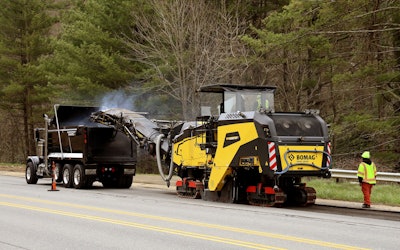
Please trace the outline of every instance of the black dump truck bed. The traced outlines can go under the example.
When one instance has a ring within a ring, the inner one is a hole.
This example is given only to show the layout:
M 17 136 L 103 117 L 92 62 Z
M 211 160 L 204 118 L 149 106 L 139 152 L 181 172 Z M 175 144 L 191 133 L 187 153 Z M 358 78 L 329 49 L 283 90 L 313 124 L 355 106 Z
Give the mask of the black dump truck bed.
M 86 164 L 111 163 L 136 163 L 137 158 L 136 149 L 136 144 L 125 135 L 111 126 L 106 126 L 102 124 L 91 121 L 90 117 L 92 113 L 99 111 L 98 107 L 61 106 L 59 106 L 55 115 L 50 124 L 49 141 L 49 152 L 56 152 L 60 151 L 60 144 L 62 144 L 62 153 L 83 153 L 83 160 Z M 58 141 L 58 129 L 63 130 L 70 130 L 66 133 L 61 133 L 61 143 Z
M 28 156 L 27 163 L 26 179 L 29 184 L 35 184 L 38 178 L 49 177 L 54 173 L 52 166 L 56 165 L 56 177 L 57 181 L 62 181 L 65 187 L 86 188 L 91 186 L 94 181 L 101 181 L 105 187 L 116 187 L 129 188 L 136 170 L 137 154 L 137 144 L 124 134 L 112 126 L 108 126 L 92 121 L 91 116 L 94 112 L 98 112 L 101 108 L 95 107 L 69 106 L 59 105 L 55 105 L 55 115 L 50 120 L 45 115 L 45 128 L 36 128 L 35 139 L 37 143 L 37 156 Z

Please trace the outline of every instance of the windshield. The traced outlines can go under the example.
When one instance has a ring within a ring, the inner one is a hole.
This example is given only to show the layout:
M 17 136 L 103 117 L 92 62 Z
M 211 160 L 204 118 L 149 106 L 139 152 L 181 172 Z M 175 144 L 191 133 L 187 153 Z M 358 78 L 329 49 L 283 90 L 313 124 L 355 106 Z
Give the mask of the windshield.
M 238 88 L 224 86 L 224 87 L 216 86 L 219 88 L 212 88 L 208 91 L 201 92 L 200 99 L 201 97 L 201 116 L 209 116 L 211 115 L 216 116 L 222 113 L 233 113 L 239 111 L 243 112 L 250 111 L 260 111 L 258 110 L 274 111 L 274 94 L 275 88 L 271 87 L 250 87 L 242 86 Z
M 257 91 L 248 90 L 244 91 L 233 92 L 229 91 L 225 92 L 224 99 L 224 109 L 225 113 L 230 113 L 238 111 L 257 111 L 261 109 L 270 110 L 274 110 L 274 101 L 273 97 L 274 97 L 273 91 L 261 91 L 263 92 Z
M 200 111 L 202 116 L 217 116 L 221 113 L 222 101 L 222 93 L 216 93 L 204 92 L 206 93 L 201 93 L 200 98 L 201 96 L 201 109 Z

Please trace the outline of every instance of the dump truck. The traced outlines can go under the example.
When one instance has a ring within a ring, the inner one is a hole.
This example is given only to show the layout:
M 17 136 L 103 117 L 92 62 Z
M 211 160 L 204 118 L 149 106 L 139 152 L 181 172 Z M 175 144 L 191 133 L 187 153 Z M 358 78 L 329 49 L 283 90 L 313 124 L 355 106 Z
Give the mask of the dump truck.
M 25 175 L 27 184 L 36 184 L 40 178 L 44 178 L 49 177 L 54 178 L 56 182 L 62 182 L 63 186 L 67 188 L 73 187 L 78 189 L 91 187 L 94 181 L 100 181 L 104 187 L 109 187 L 128 188 L 132 185 L 133 177 L 136 171 L 137 155 L 137 144 L 129 138 L 122 132 L 115 128 L 91 121 L 91 114 L 100 110 L 100 107 L 88 107 L 74 106 L 54 105 L 54 117 L 50 118 L 44 114 L 44 128 L 36 128 L 34 134 L 36 146 L 36 155 L 27 156 Z
M 330 167 L 332 163 L 328 126 L 316 110 L 307 110 L 303 112 L 275 112 L 274 95 L 276 88 L 267 86 L 251 86 L 218 84 L 201 87 L 198 91 L 201 101 L 200 114 L 195 121 L 175 121 L 165 122 L 161 125 L 155 121 L 149 120 L 133 111 L 117 108 L 98 111 L 92 114 L 92 120 L 106 126 L 119 128 L 132 140 L 145 147 L 156 156 L 160 175 L 169 187 L 172 175 L 181 177 L 176 183 L 177 194 L 182 197 L 234 203 L 246 203 L 262 206 L 279 206 L 290 203 L 304 205 L 315 204 L 316 190 L 306 185 L 302 178 L 312 176 L 330 178 Z

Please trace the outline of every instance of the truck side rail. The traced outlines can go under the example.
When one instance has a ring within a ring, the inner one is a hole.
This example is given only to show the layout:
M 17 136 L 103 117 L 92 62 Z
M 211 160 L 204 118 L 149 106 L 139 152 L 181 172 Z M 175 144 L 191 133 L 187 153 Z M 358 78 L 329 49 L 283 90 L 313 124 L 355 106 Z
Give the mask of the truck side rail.
M 48 153 L 48 158 L 65 159 L 83 159 L 83 153 L 71 153 L 57 152 L 53 152 L 49 154 Z

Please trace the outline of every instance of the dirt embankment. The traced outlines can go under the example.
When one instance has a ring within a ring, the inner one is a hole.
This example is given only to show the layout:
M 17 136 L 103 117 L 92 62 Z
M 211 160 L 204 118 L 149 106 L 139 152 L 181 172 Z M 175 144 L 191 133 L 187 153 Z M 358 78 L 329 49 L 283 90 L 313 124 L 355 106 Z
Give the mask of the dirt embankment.
M 17 172 L 24 172 L 25 170 L 25 165 L 19 164 L 1 164 L 0 162 L 0 171 Z

